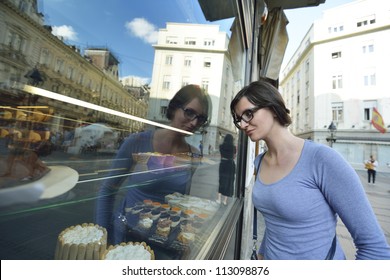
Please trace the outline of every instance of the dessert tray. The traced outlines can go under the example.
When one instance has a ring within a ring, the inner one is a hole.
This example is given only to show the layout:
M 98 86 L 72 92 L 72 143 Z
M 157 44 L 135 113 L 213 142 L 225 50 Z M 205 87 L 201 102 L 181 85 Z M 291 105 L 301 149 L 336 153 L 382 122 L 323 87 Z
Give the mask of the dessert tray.
M 219 208 L 219 205 L 212 201 L 205 199 L 175 193 L 165 197 L 165 204 L 146 200 L 126 209 L 126 219 L 128 231 L 127 239 L 137 241 L 145 241 L 153 247 L 163 249 L 164 252 L 170 251 L 170 255 L 177 259 L 185 258 L 186 255 L 190 254 L 192 249 L 203 246 L 205 238 L 207 239 L 207 233 L 210 229 L 210 221 Z
M 77 184 L 79 176 L 78 172 L 73 169 L 66 166 L 50 166 L 50 171 L 38 180 L 15 186 L 0 189 L 0 207 L 8 206 L 13 204 L 22 203 L 30 203 L 35 202 L 41 199 L 50 199 L 65 193 L 73 188 Z

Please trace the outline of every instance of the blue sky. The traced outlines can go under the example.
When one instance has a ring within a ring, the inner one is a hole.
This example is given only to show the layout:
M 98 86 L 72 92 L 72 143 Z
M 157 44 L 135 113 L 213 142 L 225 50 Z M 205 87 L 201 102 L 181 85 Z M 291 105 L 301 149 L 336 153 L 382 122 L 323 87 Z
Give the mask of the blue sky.
M 41 0 L 39 9 L 45 16 L 45 23 L 53 27 L 53 33 L 63 36 L 67 44 L 75 45 L 83 50 L 87 47 L 108 47 L 120 61 L 120 77 L 131 75 L 141 77 L 151 77 L 154 57 L 154 49 L 151 44 L 156 43 L 158 29 L 166 27 L 166 22 L 222 24 L 220 30 L 229 31 L 232 20 L 223 21 L 210 23 L 206 21 L 200 8 L 197 0 L 87 0 Z
M 216 22 L 207 22 L 202 13 L 197 0 L 69 0 L 39 0 L 39 9 L 45 16 L 45 23 L 52 26 L 55 34 L 63 36 L 67 44 L 75 45 L 83 50 L 87 47 L 108 47 L 120 61 L 120 76 L 136 76 L 150 79 L 152 73 L 154 54 L 153 44 L 155 43 L 158 29 L 165 28 L 167 22 L 199 23 L 216 24 L 221 25 L 220 30 L 228 32 L 232 22 L 232 19 Z M 285 12 L 290 22 L 287 26 L 289 37 L 289 42 L 284 59 L 288 60 L 294 52 L 315 19 L 320 18 L 323 10 L 347 3 L 354 0 L 327 0 L 325 4 L 315 7 L 287 10 Z

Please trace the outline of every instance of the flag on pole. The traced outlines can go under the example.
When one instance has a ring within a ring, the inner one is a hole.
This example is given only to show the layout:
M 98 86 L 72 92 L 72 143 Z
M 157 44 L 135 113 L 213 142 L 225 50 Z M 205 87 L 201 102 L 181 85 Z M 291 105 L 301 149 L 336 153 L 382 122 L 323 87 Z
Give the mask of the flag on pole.
M 372 124 L 379 132 L 384 133 L 386 132 L 386 128 L 382 117 L 381 115 L 375 107 L 373 107 L 372 116 L 371 122 Z

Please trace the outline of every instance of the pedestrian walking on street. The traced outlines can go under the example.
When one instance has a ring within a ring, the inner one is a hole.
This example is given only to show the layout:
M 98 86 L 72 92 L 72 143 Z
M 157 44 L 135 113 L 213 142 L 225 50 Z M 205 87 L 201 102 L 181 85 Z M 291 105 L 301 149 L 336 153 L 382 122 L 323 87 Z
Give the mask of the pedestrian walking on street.
M 375 184 L 376 174 L 376 169 L 378 165 L 378 162 L 372 154 L 369 159 L 365 161 L 365 168 L 367 169 L 368 177 L 368 183 L 371 184 L 371 177 L 372 179 L 372 184 L 376 185 Z
M 233 195 L 235 175 L 235 170 L 236 168 L 234 160 L 236 155 L 236 148 L 233 143 L 233 137 L 230 133 L 225 136 L 223 143 L 220 146 L 221 161 L 219 167 L 219 189 L 216 202 L 220 204 L 221 203 L 226 206 L 227 204 L 227 199 Z
M 258 253 L 259 259 L 279 260 L 296 259 L 313 259 L 317 260 L 332 259 L 338 260 L 346 258 L 336 234 L 337 220 L 339 216 L 350 233 L 357 248 L 356 259 L 390 259 L 390 247 L 378 222 L 357 173 L 341 155 L 329 146 L 300 138 L 292 134 L 288 128 L 292 121 L 279 91 L 265 79 L 252 83 L 240 90 L 230 104 L 234 124 L 254 142 L 262 140 L 266 143 L 266 150 L 255 158 L 257 173 L 252 192 L 253 205 L 261 212 L 265 221 L 264 235 Z

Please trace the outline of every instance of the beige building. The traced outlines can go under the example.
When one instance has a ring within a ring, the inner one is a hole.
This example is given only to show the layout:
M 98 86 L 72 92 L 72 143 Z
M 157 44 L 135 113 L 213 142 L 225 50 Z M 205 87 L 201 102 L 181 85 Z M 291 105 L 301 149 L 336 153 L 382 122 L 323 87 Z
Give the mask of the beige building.
M 189 84 L 196 84 L 202 87 L 210 96 L 212 103 L 212 111 L 211 122 L 204 132 L 193 140 L 195 146 L 202 139 L 205 147 L 217 147 L 225 134 L 230 133 L 236 134 L 231 118 L 229 106 L 234 94 L 234 83 L 231 64 L 228 51 L 229 38 L 226 32 L 221 32 L 218 25 L 167 23 L 165 29 L 159 29 L 158 42 L 154 45 L 155 53 L 150 98 L 149 119 L 161 122 L 167 122 L 165 115 L 169 101 L 182 86 Z
M 322 18 L 315 21 L 307 32 L 300 45 L 280 76 L 280 87 L 288 106 L 291 110 L 293 119 L 292 132 L 304 138 L 309 138 L 315 141 L 331 144 L 353 165 L 357 168 L 363 168 L 363 161 L 368 158 L 370 154 L 374 154 L 380 163 L 379 170 L 388 171 L 386 164 L 390 162 L 390 132 L 381 133 L 371 125 L 373 108 L 375 108 L 381 113 L 386 126 L 390 125 L 390 95 L 388 89 L 388 74 L 390 62 L 390 57 L 388 51 L 390 44 L 390 2 L 377 0 L 360 0 L 327 10 L 323 14 Z M 337 129 L 334 134 L 336 142 L 332 143 L 329 128 L 332 121 Z
M 0 87 L 3 105 L 11 104 L 13 99 L 19 97 L 20 93 L 17 88 L 19 84 L 32 84 L 49 91 L 74 98 L 129 114 L 145 118 L 147 113 L 147 102 L 142 98 L 138 98 L 125 88 L 119 80 L 118 75 L 118 60 L 108 49 L 92 48 L 82 52 L 79 48 L 65 44 L 62 40 L 51 33 L 51 27 L 44 25 L 44 19 L 42 14 L 37 11 L 37 0 L 20 1 L 16 0 L 0 1 Z M 104 114 L 74 105 L 64 103 L 61 108 L 57 108 L 54 113 L 56 117 L 53 121 L 51 130 L 59 130 L 60 126 L 74 126 L 81 122 L 93 123 L 101 121 L 130 132 L 143 130 L 143 124 L 113 115 Z M 35 105 L 39 105 L 41 101 L 38 97 Z

